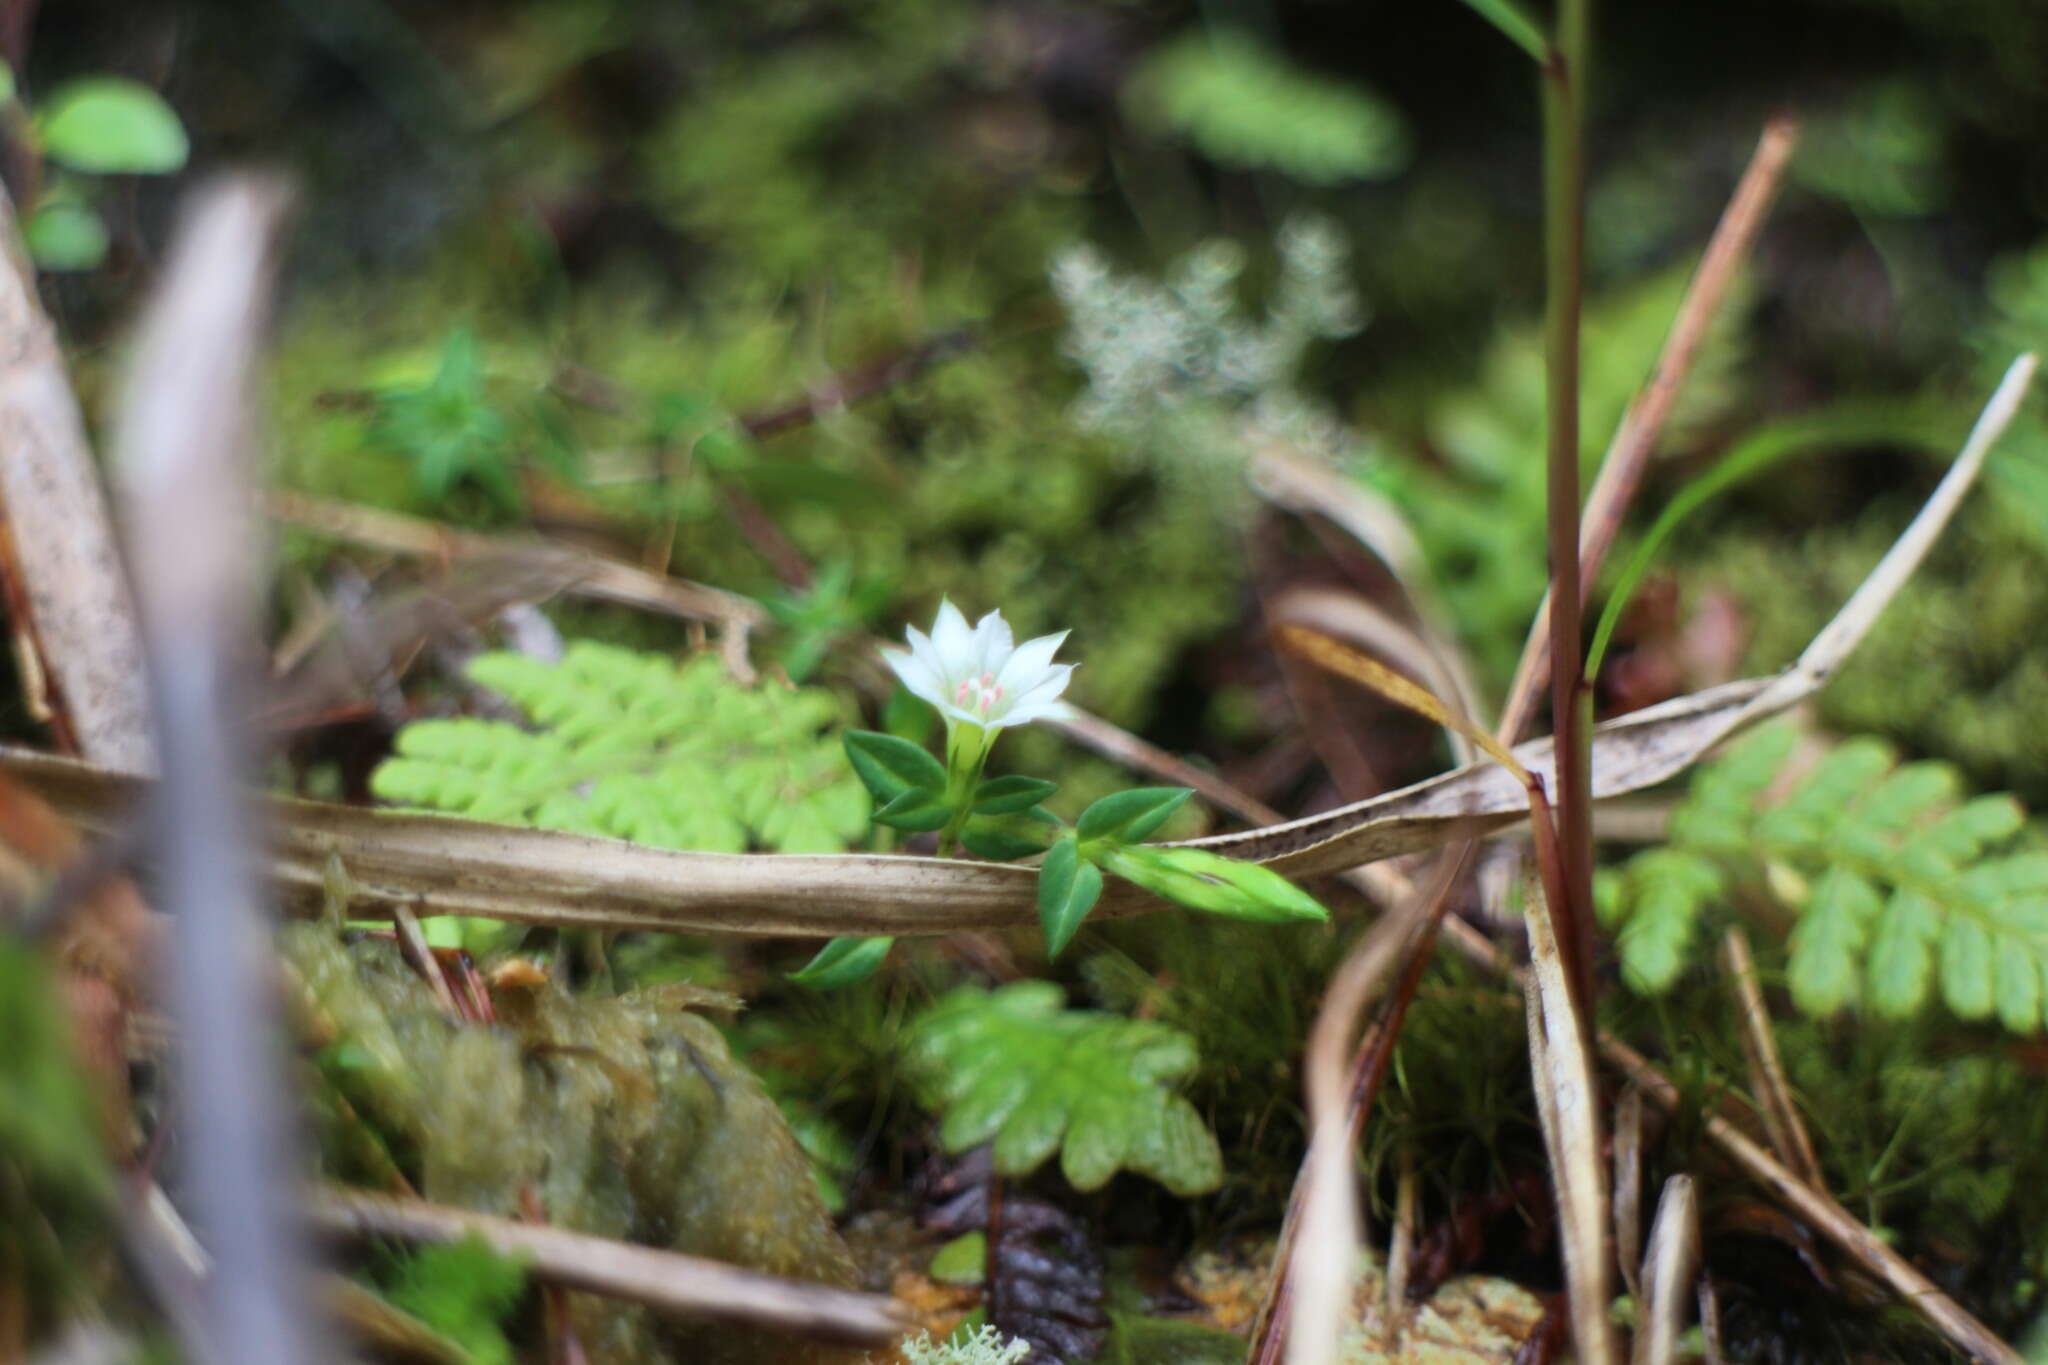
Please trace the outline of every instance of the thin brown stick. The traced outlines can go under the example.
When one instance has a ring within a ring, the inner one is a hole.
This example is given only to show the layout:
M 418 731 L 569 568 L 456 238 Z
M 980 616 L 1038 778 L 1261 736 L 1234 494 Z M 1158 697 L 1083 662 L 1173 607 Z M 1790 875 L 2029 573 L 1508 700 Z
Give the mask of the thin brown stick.
M 461 1017 L 462 1013 L 440 963 L 426 937 L 417 917 L 409 906 L 392 906 L 392 918 L 402 952 L 427 983 L 446 1016 L 452 1019 Z
M 958 328 L 930 338 L 898 354 L 856 370 L 835 376 L 797 401 L 769 410 L 740 416 L 738 423 L 748 434 L 758 440 L 807 423 L 904 382 L 979 345 L 981 336 L 972 328 Z
M 543 1281 L 603 1295 L 679 1315 L 760 1326 L 810 1338 L 876 1345 L 896 1340 L 907 1326 L 893 1299 L 749 1271 L 722 1262 L 404 1198 L 324 1186 L 311 1194 L 307 1205 L 310 1224 L 320 1235 L 341 1239 L 384 1238 L 410 1242 L 451 1242 L 475 1235 L 500 1254 L 525 1261 L 531 1273 Z
M 1781 1161 L 1815 1189 L 1826 1189 L 1817 1155 L 1803 1122 L 1783 1068 L 1746 936 L 1739 927 L 1731 927 L 1723 941 L 1722 962 L 1735 990 L 1743 1032 L 1743 1045 L 1754 1090 L 1769 1141 Z
M 1585 506 L 1580 537 L 1581 595 L 1584 599 L 1616 535 L 1680 390 L 1743 260 L 1747 257 L 1797 141 L 1797 124 L 1782 116 L 1768 123 L 1748 166 L 1719 221 L 1674 320 L 1651 380 L 1629 407 L 1607 451 Z M 1508 693 L 1499 732 L 1504 743 L 1518 740 L 1531 719 L 1550 660 L 1551 599 L 1547 592 L 1535 618 Z

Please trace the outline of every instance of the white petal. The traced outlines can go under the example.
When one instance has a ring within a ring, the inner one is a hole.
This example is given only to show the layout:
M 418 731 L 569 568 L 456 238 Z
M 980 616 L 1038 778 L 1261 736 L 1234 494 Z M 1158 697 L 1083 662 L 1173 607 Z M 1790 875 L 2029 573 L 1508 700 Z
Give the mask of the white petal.
M 1014 725 L 1024 724 L 1056 713 L 1065 707 L 1058 699 L 1066 688 L 1076 665 L 1056 665 L 1051 668 L 1032 686 L 1015 697 L 1004 710 L 1004 723 Z
M 943 709 L 947 704 L 945 680 L 930 669 L 923 660 L 906 651 L 884 648 L 881 653 L 885 661 L 907 689 L 920 698 Z
M 1069 632 L 1062 631 L 1055 634 L 1037 637 L 1018 647 L 1003 664 L 996 680 L 1006 695 L 1020 694 L 1034 688 L 1048 673 L 1052 657 Z
M 932 639 L 914 627 L 909 627 L 906 633 L 910 654 L 916 661 L 935 681 L 935 685 L 943 687 L 946 681 L 946 673 L 943 659 Z
M 931 637 L 937 653 L 942 675 L 950 679 L 962 678 L 977 661 L 978 632 L 970 628 L 963 614 L 947 599 L 942 599 Z
M 987 613 L 975 626 L 977 651 L 971 666 L 971 676 L 977 677 L 998 672 L 1012 652 L 1013 640 L 1011 629 L 998 610 Z

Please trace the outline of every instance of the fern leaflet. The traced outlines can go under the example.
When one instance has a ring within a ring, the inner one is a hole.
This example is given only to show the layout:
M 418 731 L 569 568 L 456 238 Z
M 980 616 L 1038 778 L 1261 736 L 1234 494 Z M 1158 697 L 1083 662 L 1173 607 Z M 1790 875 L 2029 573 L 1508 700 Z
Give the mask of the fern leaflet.
M 1789 984 L 1794 1002 L 1809 1015 L 1827 1016 L 1859 1000 L 1881 1016 L 1904 1017 L 1924 1007 L 1938 979 L 1942 1000 L 1959 1018 L 1980 1019 L 1994 1015 L 2017 1033 L 2041 1028 L 2048 967 L 2048 853 L 2009 846 L 2025 821 L 2017 801 L 2004 794 L 1963 799 L 1955 769 L 1936 761 L 1899 764 L 1892 749 L 1871 738 L 1839 743 L 1786 791 L 1774 790 L 1795 744 L 1794 730 L 1780 724 L 1761 730 L 1700 770 L 1688 796 L 1672 815 L 1667 845 L 1638 855 L 1601 879 L 1601 916 L 1616 927 L 1625 978 L 1645 994 L 1661 991 L 1677 978 L 1701 910 L 1726 899 L 1739 884 L 1764 887 L 1798 916 L 1790 937 Z
M 708 655 L 677 665 L 667 658 L 585 640 L 571 645 L 557 665 L 507 651 L 480 655 L 469 665 L 469 677 L 509 698 L 534 722 L 534 729 L 482 718 L 422 720 L 403 728 L 395 752 L 372 776 L 372 790 L 382 799 L 488 820 L 609 836 L 667 848 L 735 852 L 758 846 L 784 852 L 838 852 L 866 832 L 868 798 L 827 729 L 843 719 L 840 702 L 825 690 L 741 687 Z

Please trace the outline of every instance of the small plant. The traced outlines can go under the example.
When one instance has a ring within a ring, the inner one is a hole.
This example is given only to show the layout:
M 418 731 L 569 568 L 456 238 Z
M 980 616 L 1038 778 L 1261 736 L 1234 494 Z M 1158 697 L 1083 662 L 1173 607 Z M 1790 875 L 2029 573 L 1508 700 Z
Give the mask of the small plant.
M 1796 738 L 1793 729 L 1780 724 L 1763 730 L 1700 771 L 1687 798 L 1673 813 L 1667 844 L 1640 854 L 1603 879 L 1602 917 L 1617 927 L 1625 978 L 1640 992 L 1669 988 L 1685 962 L 1699 915 L 1747 886 L 1798 916 L 1790 937 L 1789 983 L 1793 1001 L 1807 1013 L 1825 1017 L 1861 999 L 1880 1016 L 1905 1017 L 1925 1007 L 1938 972 L 1941 998 L 1966 1020 L 1997 1015 L 2008 1028 L 2023 1033 L 2041 1028 L 2048 991 L 2048 853 L 2007 847 L 2025 823 L 2017 802 L 2003 794 L 1962 800 L 1954 768 L 1934 761 L 1899 764 L 1890 748 L 1868 737 L 1839 744 L 1786 790 L 1781 777 Z
M 1145 1174 L 1183 1197 L 1215 1189 L 1223 1175 L 1216 1139 L 1187 1100 L 1168 1088 L 1198 1065 L 1195 1048 L 1188 1036 L 1156 1023 L 1094 1011 L 1065 1009 L 1062 989 L 1051 982 L 1023 981 L 994 991 L 962 986 L 936 1002 L 910 1026 L 906 1062 L 927 1106 L 942 1114 L 941 1141 L 953 1153 L 992 1141 L 995 1170 L 1004 1175 L 1026 1175 L 1058 1151 L 1064 1176 L 1078 1190 L 1096 1190 L 1122 1168 Z
M 57 87 L 31 111 L 23 101 L 13 71 L 0 62 L 0 101 L 13 134 L 35 158 L 58 169 L 41 182 L 28 208 L 22 232 L 32 258 L 43 270 L 84 271 L 101 265 L 109 246 L 109 232 L 95 202 L 98 177 L 126 174 L 162 175 L 183 169 L 189 154 L 189 141 L 180 118 L 153 89 L 129 78 L 100 74 L 75 78 Z
M 1100 897 L 1105 870 L 1188 908 L 1252 920 L 1324 919 L 1327 912 L 1311 897 L 1269 869 L 1195 849 L 1141 845 L 1193 793 L 1187 788 L 1140 788 L 1112 794 L 1091 804 L 1070 830 L 1040 804 L 1058 790 L 1051 782 L 1019 774 L 983 780 L 984 765 L 999 730 L 1053 715 L 1075 666 L 1051 663 L 1066 631 L 1017 644 L 999 612 L 990 612 L 971 628 L 956 606 L 944 601 L 930 636 L 912 627 L 908 633 L 909 650 L 885 650 L 885 659 L 911 692 L 937 709 L 946 727 L 946 761 L 898 735 L 852 730 L 845 735 L 847 757 L 876 800 L 875 822 L 908 832 L 938 832 L 942 855 L 958 848 L 1002 862 L 1044 852 L 1038 883 L 1038 906 L 1049 955 L 1061 952 Z M 835 938 L 794 979 L 820 988 L 850 984 L 880 967 L 893 939 Z
M 539 727 L 475 718 L 418 721 L 401 730 L 394 755 L 373 774 L 372 790 L 386 800 L 490 820 L 614 837 L 667 848 L 738 852 L 757 846 L 785 852 L 841 852 L 866 829 L 866 801 L 832 740 L 823 732 L 842 714 L 838 701 L 824 690 L 741 687 L 709 655 L 685 662 L 581 640 L 555 665 L 510 652 L 486 653 L 470 663 L 469 677 L 509 698 Z
M 424 1247 L 398 1261 L 387 1295 L 391 1302 L 462 1346 L 474 1365 L 510 1365 L 516 1356 L 502 1326 L 526 1293 L 525 1267 L 492 1251 L 480 1238 L 473 1235 L 458 1242 Z
M 1310 185 L 1391 177 L 1407 163 L 1408 140 L 1399 115 L 1386 103 L 1354 86 L 1320 77 L 1293 65 L 1243 33 L 1226 29 L 1210 33 L 1190 32 L 1151 54 L 1127 90 L 1126 106 L 1137 119 L 1182 135 L 1209 159 L 1237 168 L 1276 171 Z
M 378 440 L 408 458 L 419 492 L 438 503 L 462 484 L 473 484 L 505 512 L 518 512 L 524 505 L 511 462 L 512 424 L 503 410 L 488 394 L 475 334 L 467 327 L 457 327 L 444 340 L 434 374 L 424 385 L 391 387 L 379 393 L 373 433 Z

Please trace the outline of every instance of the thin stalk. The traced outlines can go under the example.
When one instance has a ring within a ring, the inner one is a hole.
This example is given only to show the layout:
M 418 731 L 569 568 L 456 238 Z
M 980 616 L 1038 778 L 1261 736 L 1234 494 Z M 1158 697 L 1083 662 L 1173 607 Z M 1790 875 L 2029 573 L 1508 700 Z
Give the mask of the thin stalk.
M 1558 936 L 1582 1009 L 1592 1003 L 1590 693 L 1582 684 L 1581 599 L 1579 548 L 1580 500 L 1579 436 L 1580 326 L 1583 285 L 1584 184 L 1583 121 L 1591 0 L 1560 0 L 1556 36 L 1543 67 L 1546 277 L 1547 479 L 1548 545 L 1552 580 L 1551 653 L 1553 727 L 1556 738 L 1556 796 L 1565 896 L 1556 913 Z

